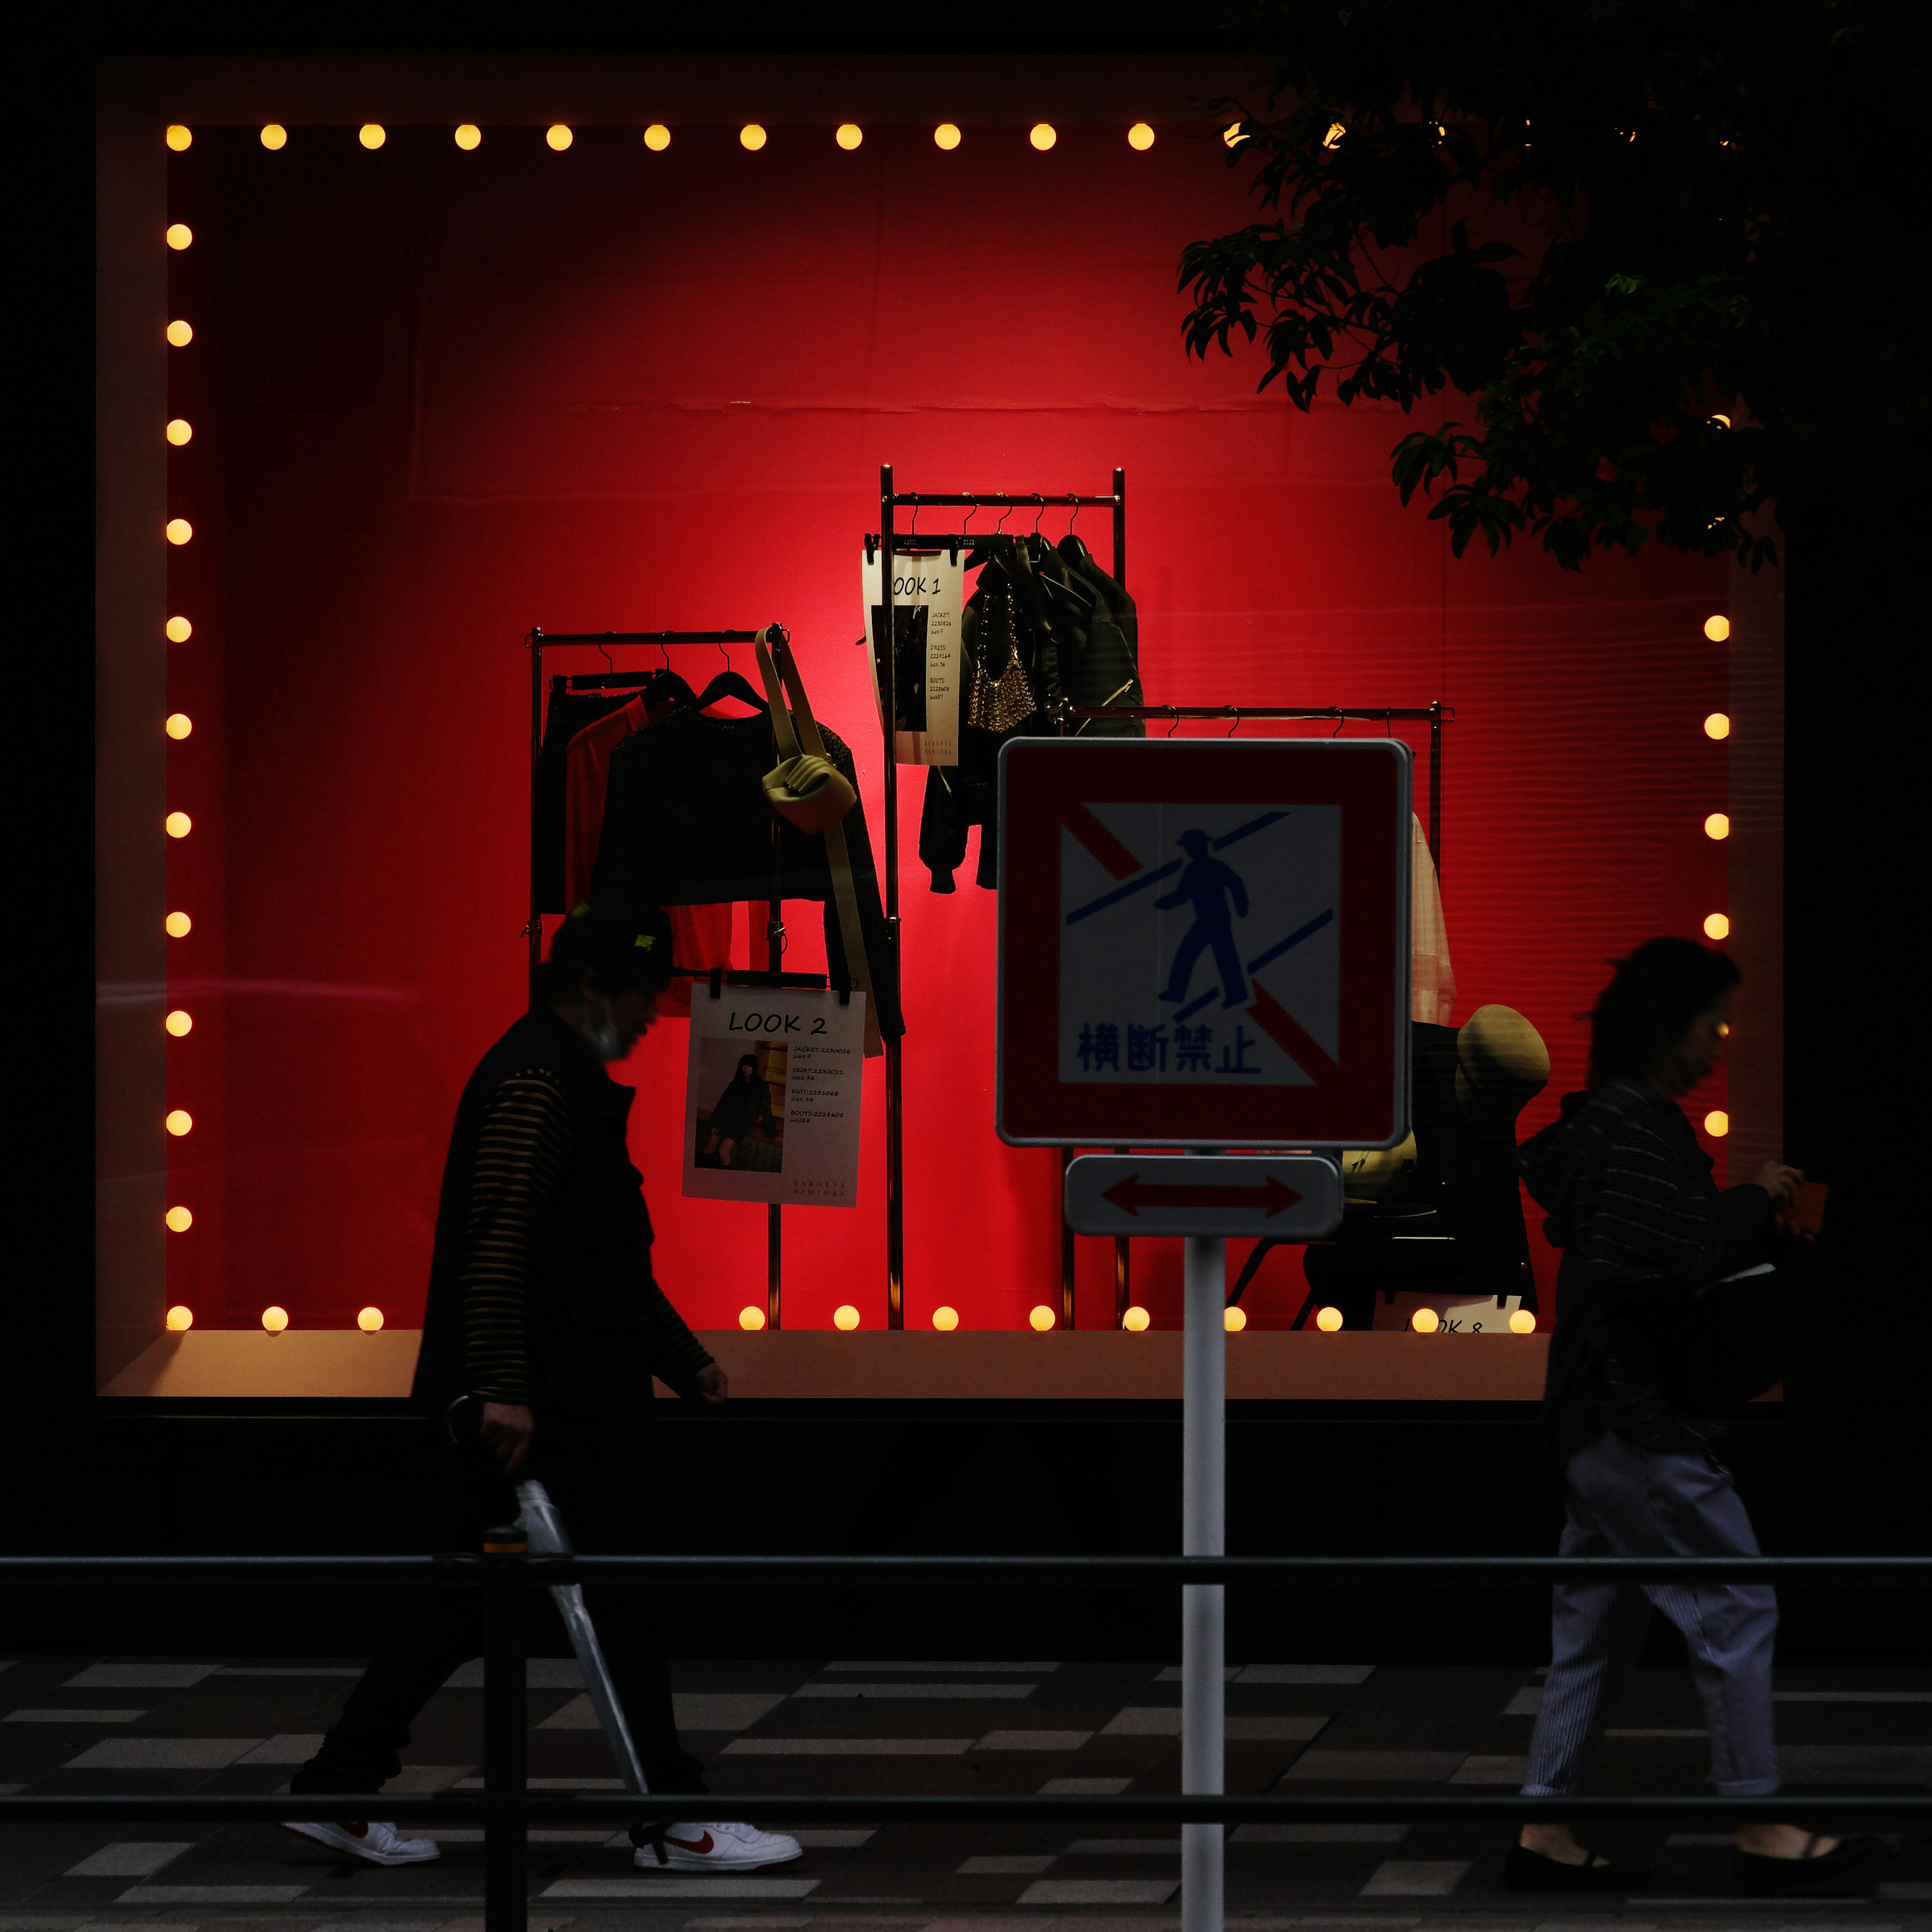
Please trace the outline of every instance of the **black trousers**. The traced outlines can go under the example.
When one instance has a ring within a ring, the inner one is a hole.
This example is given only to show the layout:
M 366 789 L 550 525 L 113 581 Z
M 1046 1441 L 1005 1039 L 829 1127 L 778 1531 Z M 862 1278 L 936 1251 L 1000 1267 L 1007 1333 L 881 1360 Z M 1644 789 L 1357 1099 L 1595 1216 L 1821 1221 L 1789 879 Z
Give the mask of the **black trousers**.
M 412 1722 L 452 1672 L 482 1652 L 479 1594 L 466 1588 L 424 1591 L 394 1642 L 373 1659 L 316 1754 L 290 1780 L 297 1792 L 374 1792 L 398 1773 Z M 586 1554 L 644 1554 L 651 1545 L 650 1479 L 644 1433 L 637 1426 L 598 1426 L 538 1414 L 526 1473 L 544 1483 L 577 1551 Z M 656 1606 L 644 1588 L 589 1588 L 586 1600 L 652 1791 L 704 1792 L 700 1766 L 680 1747 Z M 452 1452 L 446 1496 L 445 1546 L 476 1549 L 482 1528 L 514 1519 L 517 1508 L 508 1484 L 488 1466 Z

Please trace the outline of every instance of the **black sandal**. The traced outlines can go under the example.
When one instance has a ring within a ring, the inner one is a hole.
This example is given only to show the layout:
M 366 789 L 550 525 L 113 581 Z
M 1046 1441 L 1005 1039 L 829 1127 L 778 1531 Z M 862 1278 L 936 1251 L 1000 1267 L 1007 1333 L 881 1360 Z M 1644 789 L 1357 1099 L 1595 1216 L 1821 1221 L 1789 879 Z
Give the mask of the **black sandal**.
M 1867 1894 L 1874 1888 L 1879 1876 L 1878 1856 L 1886 1850 L 1882 1839 L 1863 1835 L 1844 1839 L 1830 1852 L 1814 1858 L 1810 1849 L 1823 1834 L 1814 1833 L 1808 1838 L 1805 1855 L 1792 1859 L 1750 1853 L 1738 1848 L 1734 1852 L 1736 1892 L 1746 1897 L 1775 1897 L 1802 1894 L 1853 1896 Z
M 1583 1865 L 1573 1865 L 1548 1858 L 1518 1844 L 1510 1849 L 1502 1875 L 1507 1888 L 1525 1891 L 1603 1892 L 1628 1890 L 1651 1883 L 1652 1870 L 1640 1863 L 1610 1862 L 1594 1852 L 1589 1852 Z

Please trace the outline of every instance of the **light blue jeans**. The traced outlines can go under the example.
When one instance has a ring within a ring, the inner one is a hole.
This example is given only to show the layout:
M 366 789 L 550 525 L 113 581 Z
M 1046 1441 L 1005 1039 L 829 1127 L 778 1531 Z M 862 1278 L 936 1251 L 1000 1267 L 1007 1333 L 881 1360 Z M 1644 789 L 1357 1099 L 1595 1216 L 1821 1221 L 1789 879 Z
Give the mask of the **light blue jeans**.
M 1652 1604 L 1684 1635 L 1711 1742 L 1712 1783 L 1723 1796 L 1769 1795 L 1780 1784 L 1774 1743 L 1771 1671 L 1778 1610 L 1774 1591 L 1764 1584 L 1559 1586 L 1553 1592 L 1552 1656 L 1532 1743 L 1524 1796 L 1576 1794 L 1618 1693 L 1636 1664 Z M 1759 1554 L 1751 1525 L 1729 1473 L 1706 1449 L 1641 1450 L 1607 1432 L 1572 1456 L 1567 1470 L 1568 1520 L 1559 1548 L 1564 1556 Z

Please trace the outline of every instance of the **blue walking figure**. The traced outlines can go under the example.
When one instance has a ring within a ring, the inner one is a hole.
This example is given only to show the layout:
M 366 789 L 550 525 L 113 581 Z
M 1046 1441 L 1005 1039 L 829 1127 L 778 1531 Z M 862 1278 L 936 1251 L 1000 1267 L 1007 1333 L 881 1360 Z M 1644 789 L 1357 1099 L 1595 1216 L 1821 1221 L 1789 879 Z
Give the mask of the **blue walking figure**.
M 1242 880 L 1228 866 L 1211 856 L 1211 842 L 1207 832 L 1196 829 L 1182 832 L 1178 842 L 1189 856 L 1175 890 L 1154 902 L 1157 910 L 1169 910 L 1192 902 L 1196 921 L 1183 938 L 1174 955 L 1166 988 L 1159 996 L 1162 1001 L 1178 1004 L 1185 1000 L 1194 964 L 1202 952 L 1211 947 L 1220 975 L 1224 1008 L 1239 1006 L 1246 1000 L 1246 983 L 1232 930 L 1232 914 L 1245 918 L 1249 912 L 1249 899 Z

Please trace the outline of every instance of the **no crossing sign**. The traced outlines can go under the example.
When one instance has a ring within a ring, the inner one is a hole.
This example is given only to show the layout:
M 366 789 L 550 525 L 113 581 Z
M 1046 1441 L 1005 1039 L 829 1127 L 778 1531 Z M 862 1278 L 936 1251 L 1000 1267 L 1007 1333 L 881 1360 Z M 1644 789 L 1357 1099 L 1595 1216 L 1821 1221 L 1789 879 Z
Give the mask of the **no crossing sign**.
M 1410 753 L 1400 740 L 1016 740 L 1001 752 L 998 1132 L 1014 1144 L 1388 1147 L 1407 1132 Z

